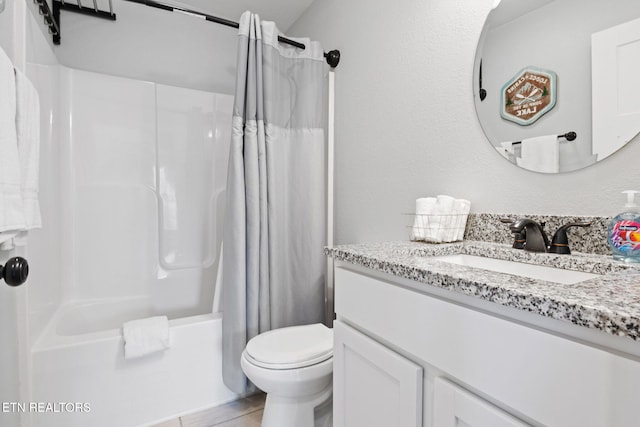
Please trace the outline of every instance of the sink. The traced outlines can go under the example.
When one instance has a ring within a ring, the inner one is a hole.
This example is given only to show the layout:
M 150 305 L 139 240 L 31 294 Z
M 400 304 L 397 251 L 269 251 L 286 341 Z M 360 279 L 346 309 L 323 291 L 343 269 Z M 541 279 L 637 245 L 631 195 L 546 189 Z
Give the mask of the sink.
M 436 256 L 430 258 L 439 261 L 497 272 L 563 284 L 574 284 L 601 276 L 599 274 L 589 273 L 552 267 L 509 261 L 493 258 L 464 254 L 454 254 L 456 255 Z

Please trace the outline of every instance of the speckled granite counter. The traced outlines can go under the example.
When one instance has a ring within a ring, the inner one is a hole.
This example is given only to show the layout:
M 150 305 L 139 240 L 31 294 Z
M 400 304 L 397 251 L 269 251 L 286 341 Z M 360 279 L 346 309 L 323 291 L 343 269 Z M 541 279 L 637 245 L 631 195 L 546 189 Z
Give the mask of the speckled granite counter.
M 512 249 L 509 245 L 472 241 L 435 245 L 416 242 L 395 242 L 371 244 L 344 245 L 325 249 L 325 253 L 334 259 L 479 298 L 499 304 L 539 314 L 547 317 L 568 321 L 581 326 L 601 330 L 613 335 L 627 337 L 640 342 L 640 266 L 617 263 L 609 256 L 575 253 L 571 255 L 538 254 Z M 600 274 L 603 276 L 573 284 L 561 284 L 506 274 L 434 260 L 429 257 L 459 253 L 476 255 Z

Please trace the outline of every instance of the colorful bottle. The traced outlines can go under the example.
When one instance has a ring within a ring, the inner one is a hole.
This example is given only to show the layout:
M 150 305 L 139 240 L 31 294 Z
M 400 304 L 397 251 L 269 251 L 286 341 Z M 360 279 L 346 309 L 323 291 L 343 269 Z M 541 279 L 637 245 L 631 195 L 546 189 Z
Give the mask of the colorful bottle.
M 608 227 L 608 241 L 611 247 L 614 259 L 619 261 L 628 262 L 640 262 L 640 209 L 634 200 L 635 195 L 639 191 L 628 190 L 622 192 L 627 195 L 627 202 L 624 207 L 624 211 L 612 219 Z

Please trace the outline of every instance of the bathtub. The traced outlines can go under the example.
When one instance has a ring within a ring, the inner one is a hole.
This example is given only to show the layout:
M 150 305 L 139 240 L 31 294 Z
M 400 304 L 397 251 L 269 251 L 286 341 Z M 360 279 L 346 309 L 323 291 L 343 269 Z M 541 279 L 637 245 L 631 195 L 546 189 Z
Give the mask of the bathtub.
M 59 309 L 34 347 L 32 353 L 33 388 L 30 402 L 41 405 L 36 409 L 26 411 L 27 423 L 33 427 L 123 427 L 146 426 L 233 400 L 239 397 L 224 386 L 221 371 L 221 346 L 222 316 L 219 312 L 169 320 L 172 347 L 164 352 L 133 360 L 125 360 L 121 327 L 124 321 L 156 315 L 146 298 L 122 298 L 105 301 L 89 301 L 69 303 Z

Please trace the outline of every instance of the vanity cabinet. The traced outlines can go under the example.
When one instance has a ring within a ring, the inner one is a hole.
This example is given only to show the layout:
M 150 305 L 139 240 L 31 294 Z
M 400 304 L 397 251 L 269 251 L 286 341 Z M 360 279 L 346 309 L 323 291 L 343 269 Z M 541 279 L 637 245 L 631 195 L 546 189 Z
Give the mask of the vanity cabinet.
M 440 427 L 527 427 L 528 425 L 468 391 L 441 377 L 437 377 L 434 382 L 433 411 L 434 425 Z
M 441 289 L 434 290 L 432 286 L 338 261 L 335 271 L 335 304 L 336 310 L 334 368 L 334 425 L 338 427 L 380 426 L 467 427 L 531 426 L 586 427 L 619 427 L 639 425 L 637 410 L 640 405 L 640 362 L 638 357 L 594 345 L 579 339 L 550 332 L 522 321 L 491 312 L 494 303 L 483 301 L 486 305 L 478 305 L 477 298 Z
M 336 320 L 334 327 L 334 427 L 360 426 L 375 427 L 401 426 L 406 427 L 420 427 L 422 423 L 422 386 L 423 371 L 421 367 L 341 322 Z

